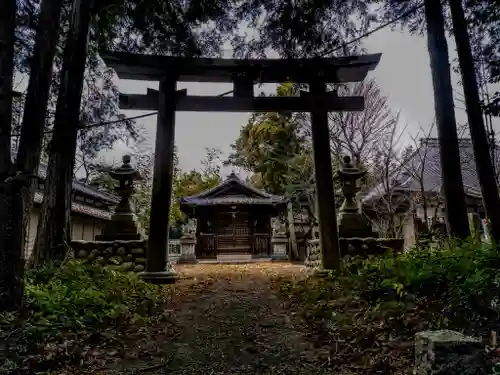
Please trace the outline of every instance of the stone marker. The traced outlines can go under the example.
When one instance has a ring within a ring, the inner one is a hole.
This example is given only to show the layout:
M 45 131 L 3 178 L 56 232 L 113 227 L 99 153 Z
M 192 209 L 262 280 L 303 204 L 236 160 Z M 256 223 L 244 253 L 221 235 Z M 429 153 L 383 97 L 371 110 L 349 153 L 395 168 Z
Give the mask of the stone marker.
M 472 238 L 477 241 L 481 241 L 481 228 L 482 222 L 481 224 L 481 219 L 478 213 L 468 213 L 469 226 L 470 228 Z
M 464 335 L 458 332 L 449 330 L 440 330 L 436 331 L 425 331 L 415 334 L 415 375 L 486 375 L 488 367 L 485 360 L 485 345 L 478 339 Z

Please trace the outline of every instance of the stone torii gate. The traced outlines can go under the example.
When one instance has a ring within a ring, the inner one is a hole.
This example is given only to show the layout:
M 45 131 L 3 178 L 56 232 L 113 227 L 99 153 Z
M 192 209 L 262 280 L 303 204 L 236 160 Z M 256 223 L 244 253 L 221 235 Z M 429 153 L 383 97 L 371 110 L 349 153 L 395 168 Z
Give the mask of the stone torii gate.
M 194 58 L 141 55 L 122 52 L 105 52 L 100 54 L 107 65 L 115 70 L 120 79 L 159 81 L 159 90 L 148 89 L 145 95 L 135 95 L 120 94 L 120 105 L 121 109 L 146 110 L 158 110 L 152 195 L 146 272 L 141 276 L 146 280 L 157 283 L 167 283 L 175 280 L 175 274 L 167 258 L 169 215 L 172 194 L 175 111 L 270 112 L 311 112 L 313 152 L 314 161 L 321 249 L 323 253 L 322 264 L 324 269 L 336 269 L 340 263 L 329 136 L 328 111 L 360 111 L 364 109 L 364 97 L 340 97 L 335 91 L 327 92 L 327 83 L 358 82 L 364 80 L 368 73 L 376 67 L 380 59 L 380 54 L 323 59 L 271 59 L 253 60 Z M 309 92 L 302 91 L 298 97 L 254 97 L 254 84 L 259 83 L 280 83 L 288 81 L 309 84 Z M 187 90 L 177 90 L 178 81 L 206 83 L 216 82 L 233 83 L 234 96 L 187 96 Z

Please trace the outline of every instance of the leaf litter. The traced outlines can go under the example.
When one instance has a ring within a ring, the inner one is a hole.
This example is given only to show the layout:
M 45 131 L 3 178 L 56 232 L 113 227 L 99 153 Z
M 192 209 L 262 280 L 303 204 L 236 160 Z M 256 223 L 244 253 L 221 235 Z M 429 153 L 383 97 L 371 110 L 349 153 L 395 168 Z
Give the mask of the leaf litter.
M 323 348 L 316 346 L 312 338 L 311 327 L 306 325 L 296 312 L 283 302 L 273 286 L 273 280 L 280 278 L 295 280 L 305 278 L 303 266 L 282 262 L 265 262 L 245 264 L 210 264 L 180 265 L 175 268 L 181 280 L 164 291 L 171 295 L 163 317 L 140 334 L 122 339 L 122 349 L 108 348 L 105 360 L 89 368 L 72 369 L 70 373 L 85 373 L 113 375 L 123 374 L 184 375 L 206 374 L 211 375 L 233 374 L 292 375 L 313 375 L 330 374 L 330 370 L 325 364 L 330 353 Z

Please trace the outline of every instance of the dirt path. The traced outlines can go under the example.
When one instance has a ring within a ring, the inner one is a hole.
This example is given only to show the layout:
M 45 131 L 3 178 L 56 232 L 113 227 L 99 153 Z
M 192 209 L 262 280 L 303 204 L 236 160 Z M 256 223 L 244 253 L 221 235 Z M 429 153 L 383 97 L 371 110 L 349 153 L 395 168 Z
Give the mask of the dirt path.
M 288 264 L 272 263 L 262 263 L 247 265 L 205 265 L 181 266 L 177 268 L 183 279 L 176 284 L 170 310 L 175 339 L 166 344 L 164 354 L 167 361 L 166 368 L 156 370 L 155 374 L 184 375 L 191 374 L 215 375 L 230 374 L 297 375 L 322 374 L 321 369 L 315 368 L 307 359 L 311 354 L 313 349 L 307 337 L 307 331 L 300 326 L 298 319 L 293 319 L 293 311 L 286 311 L 271 288 L 270 278 L 276 274 L 300 277 L 302 271 L 300 267 Z

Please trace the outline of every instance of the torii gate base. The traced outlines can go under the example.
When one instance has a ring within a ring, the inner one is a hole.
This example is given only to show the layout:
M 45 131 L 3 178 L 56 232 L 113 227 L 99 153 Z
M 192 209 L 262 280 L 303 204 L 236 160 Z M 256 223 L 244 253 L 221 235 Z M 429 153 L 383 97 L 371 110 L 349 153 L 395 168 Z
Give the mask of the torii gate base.
M 160 80 L 159 91 L 149 89 L 147 95 L 120 95 L 121 108 L 141 110 L 155 109 L 159 111 L 156 136 L 154 173 L 146 270 L 141 277 L 153 283 L 170 283 L 175 281 L 176 275 L 167 255 L 169 218 L 172 194 L 175 111 L 294 112 L 311 112 L 313 152 L 314 156 L 316 186 L 323 270 L 340 269 L 340 258 L 336 218 L 328 120 L 328 111 L 359 111 L 364 109 L 364 97 L 339 97 L 335 91 L 326 92 L 327 83 L 342 83 L 362 81 L 370 70 L 377 67 L 381 54 L 327 59 L 267 59 L 263 60 L 199 59 L 103 52 L 101 56 L 109 67 L 113 67 L 120 78 L 139 80 Z M 232 82 L 234 86 L 234 97 L 187 96 L 186 90 L 176 90 L 177 81 L 198 82 Z M 254 97 L 253 87 L 255 83 L 280 83 L 289 81 L 309 84 L 310 92 L 301 92 L 300 97 Z

